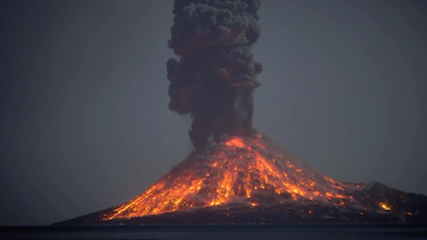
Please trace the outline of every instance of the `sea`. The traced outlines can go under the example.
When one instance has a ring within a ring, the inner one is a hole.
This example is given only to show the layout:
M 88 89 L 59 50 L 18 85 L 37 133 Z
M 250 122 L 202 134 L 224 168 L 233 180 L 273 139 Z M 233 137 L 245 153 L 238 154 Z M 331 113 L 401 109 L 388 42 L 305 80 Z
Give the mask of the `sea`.
M 143 225 L 77 226 L 6 226 L 0 227 L 0 239 L 427 239 L 427 224 L 235 224 L 221 225 L 212 224 L 208 225 Z

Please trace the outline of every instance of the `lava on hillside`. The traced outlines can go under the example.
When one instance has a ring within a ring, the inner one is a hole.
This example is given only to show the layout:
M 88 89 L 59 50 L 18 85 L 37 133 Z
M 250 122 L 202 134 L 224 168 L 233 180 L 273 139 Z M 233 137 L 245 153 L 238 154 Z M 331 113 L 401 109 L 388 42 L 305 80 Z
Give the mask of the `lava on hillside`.
M 234 137 L 223 142 L 215 144 L 202 155 L 192 155 L 142 194 L 129 202 L 116 209 L 114 214 L 105 216 L 105 221 L 120 218 L 130 218 L 187 210 L 191 208 L 215 206 L 235 201 L 244 201 L 253 206 L 272 203 L 281 203 L 303 199 L 314 200 L 335 205 L 355 205 L 355 198 L 344 191 L 352 187 L 357 189 L 358 185 L 351 185 L 336 181 L 307 167 L 298 159 L 294 159 L 273 147 L 269 141 L 259 133 L 253 138 L 244 138 Z
M 203 153 L 195 152 L 165 175 L 143 193 L 132 200 L 117 207 L 61 223 L 62 224 L 97 224 L 126 223 L 130 224 L 151 223 L 259 223 L 329 222 L 418 222 L 427 220 L 425 216 L 427 197 L 416 194 L 405 193 L 385 186 L 379 183 L 347 183 L 335 180 L 306 166 L 297 156 L 283 149 L 262 134 L 256 133 L 252 138 L 228 137 L 219 143 L 212 141 Z

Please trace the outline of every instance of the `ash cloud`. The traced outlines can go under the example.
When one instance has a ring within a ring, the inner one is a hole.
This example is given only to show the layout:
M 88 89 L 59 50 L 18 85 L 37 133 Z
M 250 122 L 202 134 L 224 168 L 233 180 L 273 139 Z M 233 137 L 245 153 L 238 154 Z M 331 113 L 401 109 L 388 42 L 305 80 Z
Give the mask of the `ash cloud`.
M 216 0 L 175 0 L 174 9 L 174 24 L 171 29 L 172 36 L 168 45 L 180 59 L 178 60 L 171 58 L 167 63 L 167 76 L 170 82 L 168 93 L 170 97 L 169 109 L 180 114 L 191 114 L 193 119 L 192 128 L 189 132 L 190 138 L 197 151 L 208 143 L 208 137 L 212 136 L 218 142 L 224 134 L 230 135 L 247 136 L 252 134 L 252 117 L 254 105 L 252 95 L 254 89 L 260 85 L 255 76 L 262 71 L 262 65 L 254 60 L 250 47 L 256 42 L 260 35 L 259 19 L 257 11 L 260 6 L 260 0 L 236 0 L 232 1 Z

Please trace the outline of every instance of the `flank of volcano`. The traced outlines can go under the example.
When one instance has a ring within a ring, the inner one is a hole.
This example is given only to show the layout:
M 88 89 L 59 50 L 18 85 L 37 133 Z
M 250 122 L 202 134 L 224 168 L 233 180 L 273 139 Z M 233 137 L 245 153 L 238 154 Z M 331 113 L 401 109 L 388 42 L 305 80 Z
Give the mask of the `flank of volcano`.
M 427 198 L 421 195 L 402 192 L 375 182 L 357 184 L 340 182 L 308 167 L 295 155 L 281 148 L 271 140 L 259 133 L 255 133 L 252 137 L 234 137 L 224 138 L 222 142 L 211 141 L 203 152 L 194 152 L 171 171 L 140 195 L 128 202 L 116 207 L 59 223 L 57 224 L 116 224 L 120 223 L 133 224 L 174 224 L 185 223 L 189 224 L 206 223 L 283 223 L 306 222 L 310 223 L 329 222 L 423 222 L 427 220 L 425 216 Z
M 212 206 L 235 202 L 246 203 L 252 206 L 263 204 L 281 203 L 298 201 L 302 199 L 313 200 L 332 205 L 347 205 L 354 204 L 354 198 L 346 193 L 346 189 L 355 186 L 336 181 L 305 166 L 300 160 L 278 150 L 272 146 L 271 142 L 260 134 L 253 138 L 231 138 L 219 144 L 215 144 L 203 154 L 192 155 L 175 168 L 142 194 L 131 201 L 114 210 L 114 214 L 105 216 L 104 220 L 138 217 Z

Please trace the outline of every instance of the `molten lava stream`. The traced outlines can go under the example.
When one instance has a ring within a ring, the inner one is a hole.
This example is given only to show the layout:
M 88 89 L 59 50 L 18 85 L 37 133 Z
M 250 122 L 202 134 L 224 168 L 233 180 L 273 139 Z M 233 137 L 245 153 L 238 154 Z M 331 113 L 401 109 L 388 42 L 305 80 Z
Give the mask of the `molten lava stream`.
M 212 150 L 205 152 L 210 156 L 192 155 L 175 168 L 140 196 L 114 210 L 114 214 L 105 218 L 109 220 L 119 218 L 130 218 L 193 209 L 191 208 L 207 207 L 219 205 L 239 199 L 246 201 L 253 206 L 258 205 L 267 195 L 276 201 L 283 203 L 285 201 L 296 201 L 303 199 L 325 201 L 332 201 L 336 204 L 345 204 L 341 201 L 347 197 L 339 193 L 345 190 L 345 185 L 311 170 L 295 160 L 287 158 L 285 154 L 272 147 L 268 140 L 259 134 L 254 138 L 232 138 L 218 145 Z M 352 201 L 351 197 L 347 200 Z

